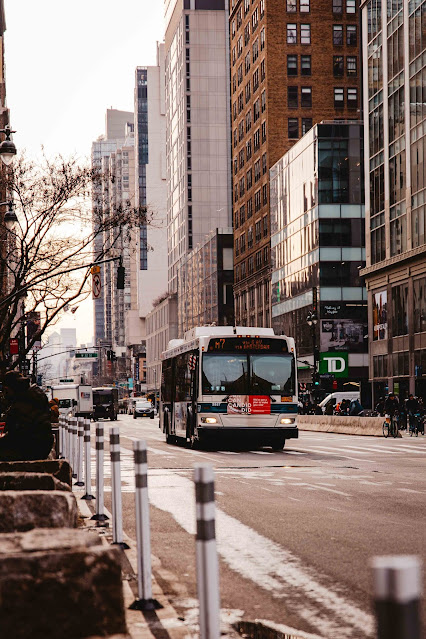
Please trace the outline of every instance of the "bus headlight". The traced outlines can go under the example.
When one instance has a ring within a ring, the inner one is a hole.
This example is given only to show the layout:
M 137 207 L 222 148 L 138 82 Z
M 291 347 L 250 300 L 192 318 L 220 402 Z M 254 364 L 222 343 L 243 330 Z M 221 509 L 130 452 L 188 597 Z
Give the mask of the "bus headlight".
M 211 424 L 215 424 L 217 423 L 217 419 L 214 417 L 202 417 L 201 420 L 202 423 Z
M 293 419 L 295 418 L 281 418 L 280 423 L 283 424 L 293 424 L 295 420 Z

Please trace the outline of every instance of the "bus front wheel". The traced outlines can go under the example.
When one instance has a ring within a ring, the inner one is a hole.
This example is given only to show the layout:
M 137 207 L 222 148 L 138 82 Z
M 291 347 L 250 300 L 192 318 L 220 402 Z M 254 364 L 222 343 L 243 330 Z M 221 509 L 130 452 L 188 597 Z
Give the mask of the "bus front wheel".
M 272 443 L 272 449 L 276 451 L 283 450 L 285 446 L 286 440 L 284 439 L 280 440 L 279 440 Z

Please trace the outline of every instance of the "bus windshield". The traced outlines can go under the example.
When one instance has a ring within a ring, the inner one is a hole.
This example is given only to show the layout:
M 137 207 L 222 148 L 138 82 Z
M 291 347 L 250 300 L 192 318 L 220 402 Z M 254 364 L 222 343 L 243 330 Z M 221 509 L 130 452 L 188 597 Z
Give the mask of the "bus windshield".
M 93 393 L 93 404 L 96 405 L 111 403 L 113 402 L 113 396 L 111 392 L 100 392 L 96 391 L 94 392 Z
M 202 380 L 202 393 L 206 395 L 216 394 L 235 395 L 247 394 L 252 395 L 282 395 L 291 396 L 295 395 L 295 381 L 294 358 L 292 354 L 245 354 L 205 353 L 203 357 Z

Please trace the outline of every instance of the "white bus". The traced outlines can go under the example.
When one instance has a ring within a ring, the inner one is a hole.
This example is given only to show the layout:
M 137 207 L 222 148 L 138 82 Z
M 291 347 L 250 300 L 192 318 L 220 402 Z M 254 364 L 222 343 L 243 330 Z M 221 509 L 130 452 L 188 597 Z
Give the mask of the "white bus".
M 185 442 L 192 444 L 197 442 L 215 445 L 218 440 L 228 437 L 241 446 L 268 445 L 277 450 L 284 448 L 286 439 L 298 437 L 297 421 L 298 399 L 297 395 L 296 358 L 294 339 L 282 335 L 277 336 L 271 328 L 225 327 L 198 327 L 186 332 L 183 340 L 171 340 L 162 356 L 161 392 L 160 397 L 160 426 L 165 434 L 167 443 Z

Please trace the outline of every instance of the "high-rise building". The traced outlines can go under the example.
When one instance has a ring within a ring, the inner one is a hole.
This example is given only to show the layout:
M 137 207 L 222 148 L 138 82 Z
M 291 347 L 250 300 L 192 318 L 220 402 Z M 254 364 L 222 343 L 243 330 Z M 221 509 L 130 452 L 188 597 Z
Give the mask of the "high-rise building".
M 179 266 L 183 257 L 216 228 L 231 226 L 231 190 L 229 166 L 230 133 L 229 128 L 229 75 L 228 4 L 227 0 L 165 0 L 165 12 L 166 30 L 165 38 L 167 205 L 168 237 L 168 269 L 169 291 L 176 294 L 178 287 Z
M 362 125 L 358 123 L 329 122 L 316 125 L 281 158 L 271 169 L 272 325 L 278 331 L 296 338 L 300 383 L 306 384 L 309 391 L 354 390 L 362 389 L 363 399 L 369 400 L 368 392 L 367 319 L 367 304 L 364 284 L 359 272 L 365 264 L 365 235 L 364 214 Z M 309 319 L 315 314 L 314 323 Z
M 108 109 L 106 113 L 105 128 L 106 134 L 98 138 L 92 145 L 92 167 L 104 175 L 104 179 L 94 185 L 92 195 L 92 207 L 95 225 L 97 219 L 101 219 L 104 208 L 109 203 L 107 174 L 109 169 L 109 159 L 112 153 L 124 142 L 126 125 L 133 126 L 133 113 L 112 109 Z M 102 277 L 102 290 L 101 297 L 94 300 L 95 336 L 95 344 L 99 344 L 101 340 L 111 342 L 112 336 L 110 332 L 111 328 L 111 297 L 105 293 L 110 290 L 110 276 L 109 269 L 105 268 L 101 271 Z M 105 234 L 101 233 L 96 236 L 94 244 L 94 259 L 103 251 L 106 241 Z M 108 134 L 118 136 L 108 138 Z
M 233 221 L 235 240 L 235 283 L 234 288 L 237 325 L 271 326 L 270 280 L 271 263 L 270 257 L 269 170 L 315 123 L 324 120 L 359 119 L 359 42 L 358 5 L 357 0 L 332 0 L 326 3 L 306 0 L 232 0 L 229 22 L 230 40 L 233 202 Z
M 136 204 L 141 207 L 146 207 L 147 215 L 147 222 L 141 226 L 137 234 L 136 250 L 134 259 L 136 292 L 136 306 L 132 303 L 132 311 L 128 315 L 129 334 L 134 336 L 132 344 L 135 386 L 140 391 L 146 391 L 146 370 L 153 364 L 146 357 L 146 318 L 153 308 L 153 302 L 163 293 L 167 291 L 167 262 L 165 258 L 167 242 L 166 181 L 165 137 L 166 133 L 165 111 L 164 60 L 164 43 L 157 43 L 157 62 L 156 66 L 137 67 L 135 75 L 135 146 Z
M 370 378 L 373 384 L 374 401 L 390 390 L 404 398 L 409 391 L 421 395 L 426 401 L 426 256 L 425 233 L 426 167 L 426 0 L 393 1 L 368 0 L 362 4 L 363 43 L 365 147 L 366 267 L 363 271 L 368 291 Z

